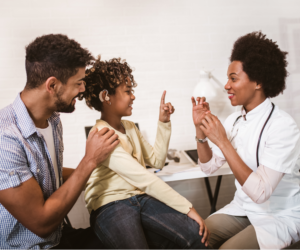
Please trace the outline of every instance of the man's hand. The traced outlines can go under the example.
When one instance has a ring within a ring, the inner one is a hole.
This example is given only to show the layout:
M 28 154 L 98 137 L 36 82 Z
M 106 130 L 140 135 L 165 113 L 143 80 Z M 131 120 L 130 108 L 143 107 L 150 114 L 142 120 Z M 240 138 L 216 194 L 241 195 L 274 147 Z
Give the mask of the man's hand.
M 200 215 L 197 212 L 194 208 L 191 208 L 188 214 L 187 215 L 192 219 L 198 223 L 200 227 L 199 234 L 200 235 L 202 236 L 202 243 L 205 243 L 205 246 L 208 246 L 208 242 L 210 234 L 210 233 L 204 221 Z
M 197 105 L 194 97 L 191 98 L 193 106 L 192 112 L 194 124 L 196 128 L 200 126 L 202 123 L 202 121 L 207 112 L 210 110 L 209 105 L 210 104 L 206 102 L 206 98 L 204 97 L 198 97 L 196 98 L 197 102 Z
M 220 148 L 221 146 L 227 142 L 228 142 L 228 138 L 227 137 L 226 132 L 223 126 L 217 117 L 211 114 L 212 113 L 207 113 L 203 119 L 202 120 L 202 124 L 200 127 L 200 128 L 203 132 L 209 139 L 212 142 Z
M 115 132 L 114 130 L 109 130 L 108 128 L 104 128 L 100 130 L 99 132 L 97 128 L 96 128 L 89 133 L 86 144 L 86 151 L 84 159 L 88 162 L 91 162 L 93 165 L 95 167 L 106 159 L 119 143 L 118 136 Z
M 166 91 L 164 91 L 161 98 L 160 111 L 159 117 L 159 121 L 165 123 L 170 121 L 170 115 L 174 113 L 176 111 L 170 102 L 165 104 L 165 99 Z

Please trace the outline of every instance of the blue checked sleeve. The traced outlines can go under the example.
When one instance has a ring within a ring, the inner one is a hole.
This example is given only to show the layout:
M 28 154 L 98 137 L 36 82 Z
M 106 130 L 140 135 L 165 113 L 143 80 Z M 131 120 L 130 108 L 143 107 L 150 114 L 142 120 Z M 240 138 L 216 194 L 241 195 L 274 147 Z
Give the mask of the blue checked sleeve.
M 23 182 L 27 181 L 29 179 L 33 176 L 28 166 L 26 154 L 17 139 L 12 136 L 5 134 L 1 134 L 0 137 L 0 190 L 2 190 L 19 186 Z

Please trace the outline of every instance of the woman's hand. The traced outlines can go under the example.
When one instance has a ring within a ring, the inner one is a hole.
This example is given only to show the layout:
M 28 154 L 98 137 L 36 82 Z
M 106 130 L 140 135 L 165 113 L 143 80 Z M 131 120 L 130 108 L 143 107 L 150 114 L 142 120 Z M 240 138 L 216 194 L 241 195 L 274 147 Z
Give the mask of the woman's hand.
M 202 243 L 205 243 L 205 246 L 208 246 L 208 242 L 210 234 L 210 233 L 206 225 L 205 224 L 204 220 L 202 218 L 197 212 L 194 208 L 191 208 L 188 214 L 187 213 L 188 217 L 189 217 L 198 223 L 200 227 L 199 234 L 200 235 L 202 236 Z
M 164 91 L 161 98 L 160 110 L 159 117 L 159 121 L 165 123 L 170 121 L 170 115 L 174 113 L 176 111 L 170 102 L 165 104 L 165 99 L 166 91 Z
M 192 100 L 193 108 L 193 114 L 192 112 L 194 124 L 196 128 L 200 126 L 204 117 L 206 114 L 206 112 L 210 110 L 209 105 L 210 104 L 206 102 L 206 98 L 204 97 L 197 97 L 196 99 L 198 103 L 197 105 L 193 96 L 191 99 Z
M 227 137 L 226 132 L 223 126 L 217 117 L 211 114 L 210 111 L 206 113 L 206 114 L 202 120 L 202 125 L 200 125 L 200 129 L 202 130 L 206 137 L 208 137 L 211 142 L 212 142 L 220 148 L 223 145 L 228 141 Z

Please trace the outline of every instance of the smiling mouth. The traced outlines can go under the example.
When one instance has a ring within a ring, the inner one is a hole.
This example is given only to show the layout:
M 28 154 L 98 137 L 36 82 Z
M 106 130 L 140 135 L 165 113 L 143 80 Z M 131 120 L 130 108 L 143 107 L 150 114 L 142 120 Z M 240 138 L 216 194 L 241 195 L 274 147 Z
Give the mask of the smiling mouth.
M 228 97 L 230 99 L 232 99 L 234 96 L 234 94 L 230 94 L 229 92 Z

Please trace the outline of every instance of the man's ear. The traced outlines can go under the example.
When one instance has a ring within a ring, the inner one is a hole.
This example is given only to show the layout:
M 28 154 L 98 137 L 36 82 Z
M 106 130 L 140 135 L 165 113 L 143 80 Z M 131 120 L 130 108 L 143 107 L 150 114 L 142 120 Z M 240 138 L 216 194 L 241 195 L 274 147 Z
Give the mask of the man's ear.
M 57 89 L 60 82 L 56 77 L 50 77 L 46 80 L 45 84 L 47 92 L 52 93 L 56 92 Z

